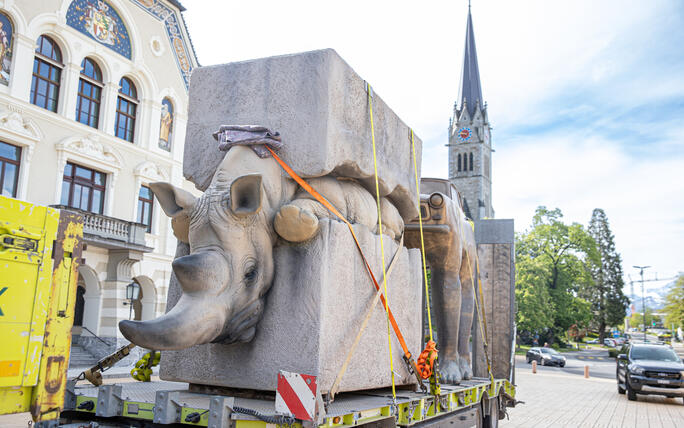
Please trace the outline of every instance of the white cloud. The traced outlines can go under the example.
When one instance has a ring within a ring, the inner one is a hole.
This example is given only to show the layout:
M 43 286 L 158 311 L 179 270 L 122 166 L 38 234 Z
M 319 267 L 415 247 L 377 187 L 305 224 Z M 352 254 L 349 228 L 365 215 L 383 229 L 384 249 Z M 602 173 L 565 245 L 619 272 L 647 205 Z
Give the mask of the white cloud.
M 683 174 L 684 154 L 656 161 L 628 155 L 620 147 L 619 143 L 598 138 L 584 138 L 580 135 L 555 136 L 545 135 L 529 138 L 512 148 L 502 148 L 496 154 L 493 179 L 494 184 L 493 195 L 497 217 L 516 219 L 516 230 L 521 231 L 528 227 L 535 209 L 539 205 L 561 209 L 567 221 L 575 221 L 586 225 L 594 208 L 604 208 L 616 239 L 616 247 L 623 256 L 625 273 L 630 272 L 633 265 L 651 264 L 662 276 L 672 275 L 682 269 L 682 240 L 684 236 L 684 185 Z

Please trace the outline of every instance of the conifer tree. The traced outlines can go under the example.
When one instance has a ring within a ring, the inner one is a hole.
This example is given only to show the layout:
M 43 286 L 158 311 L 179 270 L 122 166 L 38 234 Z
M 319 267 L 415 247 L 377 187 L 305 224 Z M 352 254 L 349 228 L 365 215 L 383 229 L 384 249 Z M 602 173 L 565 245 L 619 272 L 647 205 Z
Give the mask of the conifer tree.
M 603 343 L 606 327 L 615 326 L 623 322 L 626 315 L 626 309 L 629 302 L 623 291 L 624 284 L 621 255 L 615 250 L 614 236 L 611 232 L 606 214 L 602 209 L 597 208 L 593 210 L 588 230 L 590 235 L 594 238 L 599 256 L 591 268 L 593 285 L 584 289 L 585 298 L 592 303 L 592 309 L 595 315 L 595 322 L 598 329 L 600 343 Z

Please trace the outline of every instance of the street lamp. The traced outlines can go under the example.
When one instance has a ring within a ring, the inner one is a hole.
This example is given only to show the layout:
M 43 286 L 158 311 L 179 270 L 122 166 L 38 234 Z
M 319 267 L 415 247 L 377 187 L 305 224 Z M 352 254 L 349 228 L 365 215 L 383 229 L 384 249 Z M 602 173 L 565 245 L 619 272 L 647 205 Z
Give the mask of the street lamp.
M 640 270 L 641 283 L 642 295 L 642 305 L 643 315 L 642 319 L 643 323 L 644 341 L 646 341 L 646 329 L 645 308 L 644 286 L 643 271 L 646 269 L 652 267 L 650 266 L 635 266 L 637 265 L 633 266 L 633 267 Z
M 135 280 L 126 286 L 126 297 L 129 301 L 122 304 L 130 306 L 129 311 L 129 320 L 131 319 L 132 313 L 132 307 L 133 301 L 138 299 L 140 294 L 140 286 Z

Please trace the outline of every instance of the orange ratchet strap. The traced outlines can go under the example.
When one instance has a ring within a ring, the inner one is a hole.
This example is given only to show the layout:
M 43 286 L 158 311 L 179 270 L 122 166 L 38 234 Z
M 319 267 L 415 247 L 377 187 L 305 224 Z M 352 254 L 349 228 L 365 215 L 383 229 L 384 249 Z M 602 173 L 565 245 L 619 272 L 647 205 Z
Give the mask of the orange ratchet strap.
M 432 340 L 430 340 L 423 351 L 420 355 L 417 361 L 417 366 L 420 371 L 420 375 L 422 379 L 428 379 L 432 375 L 434 368 L 435 361 L 438 355 L 438 351 L 436 348 L 436 343 Z
M 305 190 L 337 217 L 347 225 L 351 233 L 368 272 L 377 291 L 380 287 L 362 250 L 358 240 L 351 224 L 338 210 L 303 179 L 282 160 L 276 154 L 267 144 L 265 146 L 279 165 Z M 409 366 L 414 372 L 419 381 L 419 385 L 422 386 L 421 378 L 416 365 L 408 348 L 390 308 L 386 303 L 384 295 L 380 294 L 380 298 L 383 304 L 383 308 L 386 308 L 390 322 L 404 353 L 404 359 Z

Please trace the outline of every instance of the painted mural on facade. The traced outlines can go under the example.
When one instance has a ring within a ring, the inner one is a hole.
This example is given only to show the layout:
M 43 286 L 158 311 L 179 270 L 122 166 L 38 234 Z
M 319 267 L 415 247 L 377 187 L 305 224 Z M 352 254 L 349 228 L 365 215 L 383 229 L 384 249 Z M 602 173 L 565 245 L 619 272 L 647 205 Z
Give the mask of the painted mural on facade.
M 160 124 L 159 147 L 167 151 L 171 151 L 171 146 L 173 127 L 174 112 L 173 105 L 167 97 L 162 100 L 162 106 Z
M 193 68 L 190 56 L 189 50 L 183 37 L 179 24 L 179 20 L 175 12 L 168 6 L 158 0 L 130 0 L 159 20 L 164 22 L 166 29 L 167 35 L 171 44 L 178 67 L 187 88 L 189 87 L 190 76 Z
M 131 44 L 129 35 L 125 25 L 119 14 L 107 2 L 100 0 L 74 0 L 70 5 L 66 15 L 68 25 L 125 57 L 131 60 Z
M 11 68 L 12 53 L 13 25 L 8 16 L 1 12 L 0 13 L 0 84 L 9 85 Z

